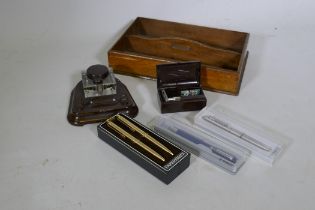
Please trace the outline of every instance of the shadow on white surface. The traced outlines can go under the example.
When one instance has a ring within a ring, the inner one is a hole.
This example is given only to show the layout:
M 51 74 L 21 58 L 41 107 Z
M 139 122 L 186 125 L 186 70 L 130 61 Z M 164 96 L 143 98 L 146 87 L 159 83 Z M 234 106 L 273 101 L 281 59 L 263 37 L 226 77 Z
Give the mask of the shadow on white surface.
M 252 34 L 250 34 L 250 38 L 248 42 L 248 48 L 249 53 L 243 77 L 243 80 L 241 86 L 240 92 L 249 84 L 258 77 L 260 72 L 262 68 L 261 64 L 263 63 L 262 59 L 264 56 L 264 47 L 266 43 L 266 37 L 262 35 Z
M 70 83 L 72 87 L 71 91 L 69 93 L 69 99 L 70 97 L 71 92 L 75 87 L 81 80 L 81 71 L 85 70 L 83 69 L 77 71 L 76 72 L 71 74 L 70 77 Z

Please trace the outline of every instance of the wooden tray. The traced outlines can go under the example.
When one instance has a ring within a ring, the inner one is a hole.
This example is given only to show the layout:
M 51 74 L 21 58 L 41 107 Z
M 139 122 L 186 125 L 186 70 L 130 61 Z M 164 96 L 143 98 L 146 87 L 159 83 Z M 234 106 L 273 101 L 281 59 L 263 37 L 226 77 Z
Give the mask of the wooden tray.
M 219 92 L 235 95 L 238 95 L 248 55 L 246 50 L 249 34 L 246 33 L 198 26 L 138 17 L 121 37 L 108 52 L 108 61 L 110 65 L 116 73 L 152 79 L 156 79 L 156 64 L 186 61 L 199 61 L 202 63 L 201 72 L 201 84 L 204 89 Z

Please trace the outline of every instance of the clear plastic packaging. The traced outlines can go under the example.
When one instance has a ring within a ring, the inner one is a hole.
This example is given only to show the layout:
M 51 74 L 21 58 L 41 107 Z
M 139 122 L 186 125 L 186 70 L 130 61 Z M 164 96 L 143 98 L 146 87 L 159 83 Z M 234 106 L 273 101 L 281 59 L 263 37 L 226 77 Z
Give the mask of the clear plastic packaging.
M 281 136 L 273 132 L 269 131 L 254 123 L 249 120 L 237 115 L 226 108 L 220 105 L 213 107 L 206 107 L 196 115 L 195 120 L 195 124 L 206 132 L 226 141 L 229 145 L 237 145 L 245 148 L 251 151 L 251 155 L 260 159 L 267 163 L 267 164 L 272 165 L 279 157 L 284 150 L 288 143 L 288 141 Z
M 237 172 L 246 161 L 250 153 L 247 149 L 241 148 L 237 146 L 233 146 L 224 144 L 222 140 L 218 140 L 216 136 L 211 135 L 203 133 L 201 130 L 185 123 L 183 121 L 180 117 L 175 115 L 171 116 L 159 116 L 154 119 L 151 123 L 151 127 L 157 132 L 162 135 L 165 136 L 174 143 L 181 146 L 188 151 L 223 169 L 228 172 L 232 174 L 238 173 Z

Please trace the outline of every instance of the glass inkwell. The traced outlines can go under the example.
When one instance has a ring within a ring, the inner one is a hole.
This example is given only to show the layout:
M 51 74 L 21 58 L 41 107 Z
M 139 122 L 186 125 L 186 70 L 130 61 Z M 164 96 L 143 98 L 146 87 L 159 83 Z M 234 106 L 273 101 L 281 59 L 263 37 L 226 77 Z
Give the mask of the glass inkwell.
M 138 112 L 138 108 L 128 90 L 124 84 L 114 76 L 113 72 L 110 69 L 103 65 L 93 65 L 81 73 L 82 80 L 76 85 L 71 94 L 69 108 L 67 117 L 69 122 L 74 125 L 78 125 L 78 126 L 91 123 L 103 122 L 110 117 L 118 113 L 123 113 L 131 117 L 135 117 Z
M 84 94 L 86 98 L 102 96 L 107 95 L 111 95 L 116 94 L 116 81 L 113 73 L 109 71 L 109 70 L 106 66 L 100 65 L 96 65 L 89 67 L 86 72 L 84 71 L 81 73 L 83 86 Z

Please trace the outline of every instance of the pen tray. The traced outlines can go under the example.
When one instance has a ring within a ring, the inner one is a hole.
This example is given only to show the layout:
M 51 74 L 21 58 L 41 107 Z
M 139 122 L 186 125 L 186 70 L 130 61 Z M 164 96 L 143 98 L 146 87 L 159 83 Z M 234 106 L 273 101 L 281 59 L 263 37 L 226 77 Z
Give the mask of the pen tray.
M 201 132 L 201 130 L 183 121 L 184 119 L 174 115 L 172 116 L 159 116 L 154 119 L 151 123 L 151 127 L 157 132 L 162 135 L 172 140 L 176 144 L 184 148 L 188 151 L 223 169 L 229 173 L 232 174 L 238 173 L 237 172 L 246 161 L 249 154 L 249 151 L 243 148 L 236 146 L 232 146 L 226 145 L 220 140 L 214 136 L 208 135 Z
M 155 176 L 164 182 L 168 184 L 185 169 L 189 166 L 190 154 L 180 148 L 172 143 L 170 141 L 131 118 L 124 114 L 117 114 L 98 126 L 98 134 L 100 138 L 109 144 Z M 145 136 L 150 136 L 172 153 L 171 154 L 166 151 L 151 141 Z M 116 130 L 110 123 L 113 123 L 124 131 L 128 133 L 128 135 Z M 139 129 L 145 134 L 141 135 L 136 129 L 132 129 L 127 125 L 131 124 Z M 140 146 L 127 136 L 130 135 L 141 142 Z M 118 117 L 122 117 L 128 123 L 120 121 Z M 144 148 L 144 147 L 152 149 L 153 153 Z M 159 157 L 156 156 L 152 153 L 159 155 Z
M 200 61 L 202 65 L 201 68 L 201 84 L 204 89 L 236 95 L 238 95 L 248 54 L 247 49 L 247 45 L 249 34 L 247 33 L 192 25 L 146 18 L 138 17 L 108 52 L 108 61 L 115 73 L 147 78 L 156 78 L 156 73 L 155 69 L 157 64 L 190 61 Z

